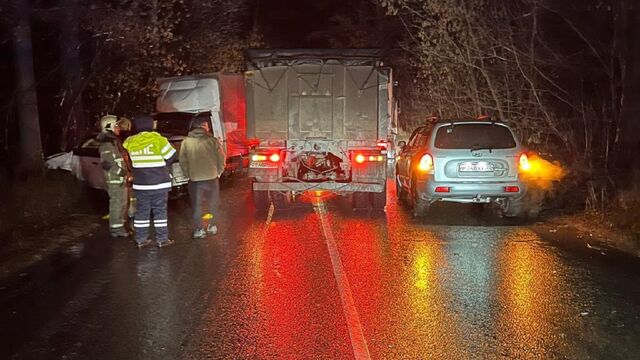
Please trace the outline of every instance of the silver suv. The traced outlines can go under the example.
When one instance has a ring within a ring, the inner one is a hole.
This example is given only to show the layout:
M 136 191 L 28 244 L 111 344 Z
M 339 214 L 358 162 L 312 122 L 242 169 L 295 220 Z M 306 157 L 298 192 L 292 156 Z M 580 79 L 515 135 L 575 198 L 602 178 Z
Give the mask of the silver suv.
M 413 210 L 414 216 L 425 216 L 431 204 L 437 201 L 446 201 L 462 203 L 494 203 L 502 216 L 512 217 L 537 216 L 539 209 L 526 201 L 527 188 L 519 176 L 519 172 L 528 170 L 528 157 L 509 127 L 503 123 L 484 119 L 482 120 L 447 120 L 419 127 L 412 133 L 408 143 L 402 141 L 398 144 L 401 149 L 396 161 L 396 184 L 398 198 L 408 200 Z

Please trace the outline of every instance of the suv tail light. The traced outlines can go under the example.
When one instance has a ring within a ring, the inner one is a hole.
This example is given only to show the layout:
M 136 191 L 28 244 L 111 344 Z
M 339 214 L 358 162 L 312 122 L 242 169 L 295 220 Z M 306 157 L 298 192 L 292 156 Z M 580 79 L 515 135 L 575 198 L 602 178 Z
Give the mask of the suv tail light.
M 531 165 L 529 162 L 529 161 L 528 157 L 526 153 L 522 153 L 519 158 L 519 168 L 521 172 L 526 172 L 530 170 L 531 169 Z
M 432 172 L 434 169 L 434 162 L 432 156 L 429 154 L 424 154 L 421 158 L 419 163 L 418 165 L 418 169 L 422 172 Z

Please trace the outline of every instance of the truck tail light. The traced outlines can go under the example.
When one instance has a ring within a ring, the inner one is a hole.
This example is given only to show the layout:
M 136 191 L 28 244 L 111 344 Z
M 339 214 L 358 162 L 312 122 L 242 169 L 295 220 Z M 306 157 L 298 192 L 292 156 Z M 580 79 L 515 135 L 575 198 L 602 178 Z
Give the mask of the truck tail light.
M 385 156 L 381 155 L 373 155 L 357 154 L 354 158 L 355 162 L 359 164 L 362 164 L 366 162 L 382 162 L 386 160 Z
M 274 166 L 281 161 L 282 157 L 279 152 L 279 150 L 267 150 L 266 149 L 267 153 L 263 153 L 255 154 L 251 155 L 250 161 L 256 165 L 251 167 L 272 167 Z M 272 164 L 273 166 L 269 166 L 266 164 Z
M 450 191 L 450 187 L 442 186 L 438 186 L 435 188 L 435 192 L 442 193 L 449 193 Z
M 505 186 L 504 188 L 504 192 L 511 193 L 516 193 L 520 191 L 519 187 L 517 186 Z
M 434 167 L 433 157 L 429 154 L 424 154 L 421 158 L 419 163 L 418 165 L 418 169 L 423 172 L 429 172 L 433 171 Z

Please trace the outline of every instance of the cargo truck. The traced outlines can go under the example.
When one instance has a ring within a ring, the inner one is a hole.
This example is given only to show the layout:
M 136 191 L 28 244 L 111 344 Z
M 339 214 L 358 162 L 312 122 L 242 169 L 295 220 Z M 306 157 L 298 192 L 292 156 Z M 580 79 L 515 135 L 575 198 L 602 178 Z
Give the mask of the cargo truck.
M 249 145 L 246 139 L 246 109 L 244 79 L 242 74 L 216 73 L 209 74 L 182 76 L 157 79 L 160 91 L 156 101 L 156 112 L 154 116 L 157 131 L 168 138 L 178 150 L 181 142 L 187 135 L 193 119 L 197 117 L 203 117 L 210 121 L 212 131 L 227 151 L 227 159 L 224 176 L 234 173 L 248 166 Z M 188 179 L 183 173 L 177 162 L 172 165 L 173 183 L 174 188 L 188 183 Z
M 396 128 L 392 73 L 382 62 L 382 51 L 378 49 L 280 49 L 266 50 L 250 49 L 245 51 L 247 66 L 245 81 L 247 96 L 247 138 L 256 139 L 256 145 L 250 158 L 249 175 L 252 179 L 252 195 L 257 208 L 265 208 L 272 203 L 276 206 L 285 206 L 305 192 L 327 192 L 350 196 L 355 208 L 368 207 L 384 209 L 386 202 L 387 154 L 393 145 Z

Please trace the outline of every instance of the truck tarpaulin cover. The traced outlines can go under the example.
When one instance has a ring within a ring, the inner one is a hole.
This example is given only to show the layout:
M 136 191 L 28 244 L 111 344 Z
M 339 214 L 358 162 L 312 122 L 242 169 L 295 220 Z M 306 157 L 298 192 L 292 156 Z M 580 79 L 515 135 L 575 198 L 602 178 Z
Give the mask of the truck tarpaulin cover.
M 346 66 L 365 65 L 375 65 L 382 60 L 384 53 L 382 49 L 248 49 L 244 51 L 247 62 L 247 69 L 254 70 L 264 67 L 273 66 L 290 66 L 308 63 L 317 64 L 322 61 L 329 60 L 336 60 Z
M 249 153 L 248 144 L 246 140 L 246 127 L 247 123 L 246 116 L 245 87 L 243 76 L 232 75 L 234 76 L 220 74 L 221 85 L 223 121 L 226 129 L 227 141 L 227 155 L 232 156 Z
M 387 138 L 391 112 L 390 98 L 391 78 L 389 69 L 383 67 L 380 58 L 382 51 L 378 49 L 347 49 L 259 50 L 249 49 L 246 53 L 249 70 L 245 74 L 247 90 L 248 117 L 248 137 L 263 141 L 302 140 L 314 138 L 330 139 L 336 141 L 376 142 Z

